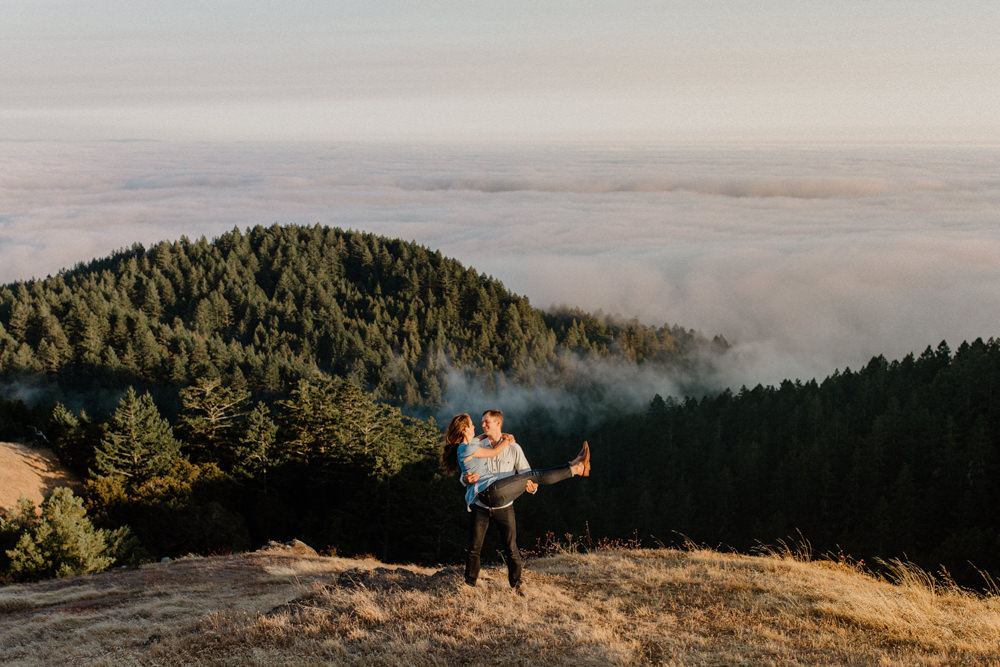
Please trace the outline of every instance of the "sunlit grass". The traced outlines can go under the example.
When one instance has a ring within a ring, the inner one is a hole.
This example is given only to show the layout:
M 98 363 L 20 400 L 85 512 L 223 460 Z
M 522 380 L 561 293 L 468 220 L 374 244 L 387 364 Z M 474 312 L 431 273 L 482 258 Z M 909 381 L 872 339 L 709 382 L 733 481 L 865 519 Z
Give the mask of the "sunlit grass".
M 55 454 L 51 449 L 34 447 L 18 443 L 0 442 L 0 510 L 13 511 L 19 497 L 23 495 L 37 505 L 42 502 L 44 495 L 58 486 L 74 487 L 80 482 L 60 464 Z
M 319 556 L 304 546 L 209 558 L 195 558 L 78 578 L 0 588 L 0 662 L 23 664 L 236 664 L 259 665 L 324 664 L 632 664 L 919 665 L 1000 664 L 1000 598 L 953 587 L 901 563 L 895 576 L 877 576 L 844 559 L 815 558 L 798 546 L 752 556 L 721 553 L 689 544 L 687 549 L 642 549 L 610 544 L 589 552 L 565 542 L 562 550 L 529 559 L 526 598 L 511 595 L 502 567 L 486 567 L 479 587 L 464 586 L 460 568 L 389 567 L 377 562 Z

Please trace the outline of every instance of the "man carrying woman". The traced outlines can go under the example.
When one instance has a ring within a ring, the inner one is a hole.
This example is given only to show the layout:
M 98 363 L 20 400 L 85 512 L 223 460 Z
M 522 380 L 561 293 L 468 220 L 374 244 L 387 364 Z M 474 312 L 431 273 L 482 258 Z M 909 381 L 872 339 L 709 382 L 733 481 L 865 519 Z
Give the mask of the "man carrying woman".
M 521 448 L 511 436 L 502 433 L 503 414 L 498 410 L 488 410 L 483 415 L 482 424 L 484 435 L 476 439 L 472 419 L 466 414 L 456 415 L 449 424 L 441 457 L 442 466 L 450 473 L 462 472 L 462 482 L 467 485 L 466 502 L 471 515 L 464 582 L 474 587 L 479 574 L 481 549 L 489 524 L 494 521 L 500 533 L 510 586 L 519 594 L 524 594 L 521 584 L 522 564 L 516 541 L 516 522 L 512 502 L 524 492 L 534 493 L 538 485 L 553 484 L 573 476 L 590 476 L 590 452 L 586 442 L 576 458 L 564 465 L 543 470 L 531 470 Z

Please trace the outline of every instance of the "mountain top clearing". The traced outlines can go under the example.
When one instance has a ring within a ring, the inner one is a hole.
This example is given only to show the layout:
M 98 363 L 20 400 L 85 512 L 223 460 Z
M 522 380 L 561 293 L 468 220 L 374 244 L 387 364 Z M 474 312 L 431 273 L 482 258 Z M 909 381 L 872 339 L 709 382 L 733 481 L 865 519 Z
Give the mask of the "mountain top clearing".
M 94 575 L 0 588 L 0 661 L 4 664 L 270 664 L 506 664 L 523 663 L 725 665 L 744 664 L 818 665 L 841 664 L 921 665 L 1000 664 L 1000 596 L 982 595 L 912 577 L 894 584 L 835 561 L 804 561 L 785 555 L 742 556 L 703 549 L 645 549 L 568 553 L 529 560 L 525 578 L 527 596 L 512 595 L 502 566 L 486 567 L 477 587 L 464 586 L 461 567 L 388 566 L 373 560 L 321 556 L 299 541 L 247 553 L 183 559 Z

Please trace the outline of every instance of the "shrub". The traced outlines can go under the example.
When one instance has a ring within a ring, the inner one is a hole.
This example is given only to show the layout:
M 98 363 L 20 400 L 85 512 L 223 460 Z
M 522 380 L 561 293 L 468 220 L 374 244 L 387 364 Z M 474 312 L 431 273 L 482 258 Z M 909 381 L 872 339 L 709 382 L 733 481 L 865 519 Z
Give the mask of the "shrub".
M 59 487 L 46 496 L 38 513 L 34 503 L 24 497 L 20 498 L 11 520 L 4 523 L 2 529 L 8 536 L 16 537 L 13 548 L 5 551 L 9 560 L 8 573 L 14 580 L 29 581 L 57 577 L 63 577 L 103 571 L 116 560 L 109 552 L 119 547 L 125 536 L 121 531 L 111 532 L 95 528 L 87 516 L 81 500 L 68 487 Z

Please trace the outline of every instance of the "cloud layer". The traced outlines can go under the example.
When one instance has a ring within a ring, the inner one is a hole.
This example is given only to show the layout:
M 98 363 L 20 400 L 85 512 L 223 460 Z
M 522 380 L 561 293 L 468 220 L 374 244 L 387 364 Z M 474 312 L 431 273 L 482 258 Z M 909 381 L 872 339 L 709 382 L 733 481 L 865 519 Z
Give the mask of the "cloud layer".
M 732 386 L 827 376 L 836 368 L 857 367 L 877 353 L 893 358 L 948 339 L 949 343 L 1000 334 L 1000 179 L 995 175 L 1000 153 L 985 149 L 806 149 L 512 147 L 487 149 L 296 144 L 2 143 L 0 155 L 0 283 L 43 276 L 132 244 L 220 234 L 235 227 L 289 223 L 338 225 L 418 241 L 498 278 L 540 307 L 567 304 L 724 335 L 735 346 L 722 383 Z

